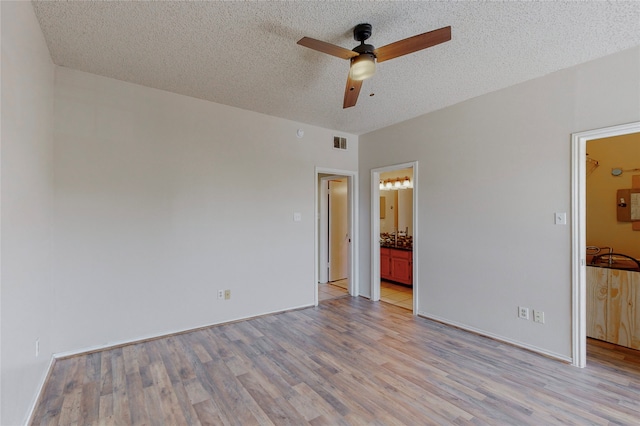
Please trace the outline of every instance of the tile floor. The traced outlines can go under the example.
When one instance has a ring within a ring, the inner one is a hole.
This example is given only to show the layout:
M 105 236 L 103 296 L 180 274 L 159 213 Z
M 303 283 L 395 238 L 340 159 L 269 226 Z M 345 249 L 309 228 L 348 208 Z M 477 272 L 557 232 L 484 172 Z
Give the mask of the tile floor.
M 412 287 L 400 285 L 385 281 L 381 281 L 381 301 L 395 305 L 409 310 L 413 310 L 413 302 Z M 318 285 L 319 296 L 319 302 L 326 300 L 342 297 L 348 294 L 347 287 L 348 279 Z
M 412 287 L 397 284 L 385 281 L 381 281 L 380 296 L 380 300 L 409 310 L 413 310 L 413 294 Z
M 329 283 L 318 283 L 318 299 L 320 302 L 341 297 L 348 295 L 347 285 L 349 280 L 345 279 L 344 280 L 336 281 Z

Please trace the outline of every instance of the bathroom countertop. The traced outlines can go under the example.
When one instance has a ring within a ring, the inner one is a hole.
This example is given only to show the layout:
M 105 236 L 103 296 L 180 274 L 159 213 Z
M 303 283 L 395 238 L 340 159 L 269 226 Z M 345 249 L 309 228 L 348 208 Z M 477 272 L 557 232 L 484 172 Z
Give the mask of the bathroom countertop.
M 383 248 L 388 248 L 397 250 L 412 251 L 412 247 L 406 247 L 393 245 L 385 244 L 381 244 L 380 247 Z

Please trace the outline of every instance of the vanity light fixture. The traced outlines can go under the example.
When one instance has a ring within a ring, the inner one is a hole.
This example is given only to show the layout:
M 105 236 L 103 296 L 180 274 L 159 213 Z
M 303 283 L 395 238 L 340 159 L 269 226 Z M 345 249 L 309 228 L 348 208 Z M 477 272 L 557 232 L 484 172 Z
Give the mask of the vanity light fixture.
M 379 182 L 379 190 L 398 190 L 403 189 L 412 188 L 412 184 L 410 179 L 407 175 L 403 178 L 397 178 L 387 179 Z

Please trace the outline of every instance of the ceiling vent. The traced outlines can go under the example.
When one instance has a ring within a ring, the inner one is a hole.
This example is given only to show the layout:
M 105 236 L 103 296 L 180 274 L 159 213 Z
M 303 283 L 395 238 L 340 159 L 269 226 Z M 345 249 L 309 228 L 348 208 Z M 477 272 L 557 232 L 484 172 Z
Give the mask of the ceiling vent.
M 347 138 L 343 137 L 334 136 L 333 141 L 333 148 L 336 149 L 343 150 L 347 150 Z

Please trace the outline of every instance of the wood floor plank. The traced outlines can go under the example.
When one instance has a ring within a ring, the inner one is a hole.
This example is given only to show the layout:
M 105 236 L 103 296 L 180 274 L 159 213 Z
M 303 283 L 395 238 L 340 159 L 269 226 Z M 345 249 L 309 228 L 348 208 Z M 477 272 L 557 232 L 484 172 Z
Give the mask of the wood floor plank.
M 112 362 L 112 372 L 113 376 L 112 383 L 114 409 L 113 418 L 118 423 L 127 424 L 131 423 L 131 416 L 129 407 L 130 399 L 127 393 L 126 371 L 122 347 L 113 351 L 111 360 Z
M 640 351 L 588 339 L 588 368 L 580 369 L 491 339 L 414 316 L 399 307 L 358 298 L 346 297 L 328 300 L 316 307 L 269 315 L 55 361 L 30 424 L 99 425 L 267 425 L 271 424 L 350 425 L 452 424 L 457 425 L 513 424 L 524 425 L 570 424 L 580 425 L 639 424 L 640 412 Z
M 112 368 L 111 358 L 113 351 L 104 351 L 101 356 L 100 379 L 100 395 L 104 396 L 112 394 L 113 390 L 113 386 L 112 381 L 113 381 Z
M 99 395 L 99 383 L 97 379 L 89 381 L 83 385 L 80 407 L 80 414 L 78 424 L 95 424 L 98 420 L 100 396 Z
M 172 425 L 176 425 L 187 424 L 185 417 L 180 408 L 169 372 L 164 363 L 153 363 L 151 366 L 151 373 L 154 379 L 154 385 L 158 390 L 160 401 L 161 411 L 165 424 Z
M 210 398 L 205 400 L 194 404 L 194 408 L 197 414 L 198 419 L 200 423 L 204 426 L 229 425 L 230 423 L 225 421 L 224 419 L 220 417 L 220 412 L 219 408 L 215 406 L 214 402 Z
M 160 390 L 157 386 L 152 386 L 145 387 L 143 392 L 144 396 L 146 412 L 149 413 L 149 419 L 151 425 L 164 425 L 164 418 L 161 399 L 159 394 Z M 149 369 L 151 372 L 151 365 L 149 365 Z
M 67 382 L 64 387 L 64 397 L 61 410 L 60 411 L 59 424 L 73 424 L 77 422 L 80 415 L 80 409 L 82 397 L 82 389 L 84 382 L 86 358 L 75 358 L 73 365 L 67 376 Z
M 272 422 L 277 425 L 297 425 L 302 424 L 306 421 L 302 415 L 282 396 L 273 397 L 269 391 L 263 386 L 266 382 L 258 380 L 255 374 L 247 373 L 237 377 L 242 385 L 257 403 Z
M 149 424 L 150 422 L 144 395 L 144 388 L 140 374 L 134 370 L 127 374 L 126 375 L 126 387 L 130 405 L 130 424 L 135 425 L 142 425 Z
M 113 394 L 111 393 L 99 396 L 99 404 L 98 402 L 99 408 L 98 417 L 101 423 L 105 419 L 109 419 L 113 422 Z
M 213 385 L 213 391 L 214 399 L 222 411 L 226 419 L 232 424 L 255 424 L 261 422 L 267 424 L 271 423 L 268 417 L 257 403 L 239 381 L 235 375 L 226 367 L 224 360 L 208 362 L 204 365 L 207 375 Z M 243 410 L 238 410 L 240 406 Z
M 172 348 L 172 352 L 179 360 L 180 367 L 179 369 L 182 380 L 178 383 L 173 384 L 173 388 L 182 413 L 186 420 L 187 424 L 197 424 L 198 420 L 198 416 L 193 406 L 194 402 L 191 400 L 186 388 L 186 384 L 198 379 L 194 366 L 200 364 L 200 361 L 190 346 L 186 345 L 181 339 L 175 339 Z

